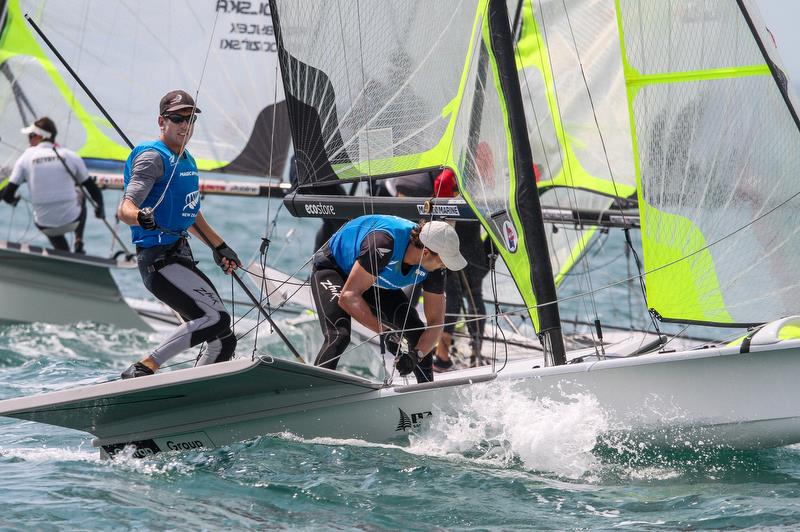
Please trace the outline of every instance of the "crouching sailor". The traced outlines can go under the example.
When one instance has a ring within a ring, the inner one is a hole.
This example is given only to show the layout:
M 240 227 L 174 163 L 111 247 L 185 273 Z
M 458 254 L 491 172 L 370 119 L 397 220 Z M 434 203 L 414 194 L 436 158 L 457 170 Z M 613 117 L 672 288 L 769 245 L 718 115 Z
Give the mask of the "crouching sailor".
M 185 321 L 151 355 L 132 365 L 122 373 L 122 379 L 151 375 L 168 360 L 188 348 L 207 342 L 207 351 L 198 361 L 198 365 L 227 361 L 232 357 L 237 342 L 231 328 L 231 319 L 211 281 L 197 268 L 187 238 L 188 231 L 213 248 L 214 259 L 227 275 L 241 265 L 237 255 L 210 226 L 200 211 L 199 177 L 194 159 L 185 148 L 192 135 L 195 120 L 200 112 L 190 95 L 183 91 L 170 91 L 161 99 L 158 119 L 160 139 L 138 145 L 127 159 L 124 171 L 124 195 L 118 210 L 119 219 L 131 226 L 133 242 L 136 246 L 138 266 L 145 286 L 151 293 L 178 313 Z
M 460 253 L 458 236 L 449 224 L 439 221 L 415 223 L 394 216 L 366 215 L 347 222 L 315 255 L 310 283 L 325 341 L 314 364 L 334 370 L 341 356 L 350 343 L 351 317 L 375 332 L 386 333 L 386 345 L 397 357 L 395 362 L 399 373 L 404 376 L 413 371 L 419 383 L 432 381 L 432 356 L 442 331 L 445 307 L 444 296 L 445 268 L 456 271 L 465 267 L 467 263 Z M 423 304 L 427 327 L 401 288 L 422 284 Z M 399 350 L 398 331 L 402 331 L 408 343 L 408 351 Z

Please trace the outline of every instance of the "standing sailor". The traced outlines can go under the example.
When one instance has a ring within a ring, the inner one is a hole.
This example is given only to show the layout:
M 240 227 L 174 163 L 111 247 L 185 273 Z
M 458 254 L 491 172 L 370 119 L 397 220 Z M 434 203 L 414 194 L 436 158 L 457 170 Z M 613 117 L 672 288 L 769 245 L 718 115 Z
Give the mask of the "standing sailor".
M 366 214 L 345 224 L 314 257 L 311 286 L 325 340 L 314 364 L 334 370 L 342 354 L 350 343 L 351 317 L 376 333 L 387 333 L 387 345 L 392 353 L 397 355 L 396 366 L 402 377 L 413 371 L 419 383 L 432 381 L 432 357 L 441 333 L 444 320 L 444 297 L 445 267 L 455 271 L 462 269 L 467 263 L 459 252 L 458 236 L 449 224 L 439 221 L 415 223 L 393 216 Z M 427 327 L 401 288 L 421 283 L 423 291 L 423 304 Z M 402 332 L 408 340 L 408 352 L 400 352 L 398 332 Z
M 211 227 L 200 211 L 199 175 L 195 161 L 185 148 L 193 132 L 194 123 L 200 111 L 189 94 L 181 90 L 173 90 L 160 100 L 158 122 L 161 133 L 158 140 L 139 144 L 128 157 L 124 171 L 124 195 L 118 210 L 119 219 L 131 226 L 132 238 L 136 247 L 138 265 L 144 284 L 151 293 L 178 313 L 185 320 L 166 341 L 152 351 L 151 355 L 132 365 L 122 373 L 122 379 L 151 375 L 170 358 L 191 347 L 207 342 L 207 352 L 197 361 L 198 365 L 227 361 L 233 356 L 237 341 L 231 329 L 231 318 L 213 284 L 196 266 L 187 238 L 190 232 L 212 247 L 215 260 L 227 275 L 242 265 L 238 256 Z
M 16 205 L 18 198 L 14 195 L 21 184 L 28 183 L 35 224 L 49 240 L 54 249 L 65 251 L 70 251 L 65 234 L 75 231 L 74 253 L 84 253 L 83 235 L 86 219 L 85 199 L 79 187 L 85 188 L 96 204 L 95 212 L 96 218 L 104 218 L 103 196 L 94 181 L 90 179 L 84 161 L 71 150 L 54 146 L 57 130 L 53 121 L 47 117 L 42 117 L 20 131 L 29 138 L 29 146 L 16 162 L 2 197 L 8 204 Z

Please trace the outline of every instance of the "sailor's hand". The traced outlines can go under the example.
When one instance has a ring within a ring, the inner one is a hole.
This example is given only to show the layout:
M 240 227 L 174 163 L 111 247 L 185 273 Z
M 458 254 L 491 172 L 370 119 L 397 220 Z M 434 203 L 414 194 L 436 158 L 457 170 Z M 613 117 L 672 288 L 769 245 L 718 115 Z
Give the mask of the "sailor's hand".
M 143 229 L 148 230 L 153 230 L 157 228 L 157 224 L 155 223 L 154 214 L 152 208 L 146 206 L 146 208 L 139 210 L 137 216 L 137 220 L 139 224 Z
M 105 217 L 104 205 L 98 205 L 95 209 L 94 211 L 96 218 L 100 219 L 104 219 Z
M 16 207 L 20 200 L 21 200 L 21 196 L 14 196 L 14 197 L 10 203 L 13 206 L 11 207 Z
M 418 353 L 415 349 L 409 352 L 405 352 L 401 351 L 395 359 L 395 366 L 397 369 L 400 376 L 406 376 L 412 373 L 418 363 Z
M 227 275 L 229 274 L 234 270 L 242 266 L 241 262 L 237 254 L 224 242 L 223 243 L 214 248 L 213 256 L 215 261 Z
M 401 350 L 402 338 L 402 334 L 398 331 L 384 332 L 384 344 L 389 353 L 393 355 L 397 355 Z

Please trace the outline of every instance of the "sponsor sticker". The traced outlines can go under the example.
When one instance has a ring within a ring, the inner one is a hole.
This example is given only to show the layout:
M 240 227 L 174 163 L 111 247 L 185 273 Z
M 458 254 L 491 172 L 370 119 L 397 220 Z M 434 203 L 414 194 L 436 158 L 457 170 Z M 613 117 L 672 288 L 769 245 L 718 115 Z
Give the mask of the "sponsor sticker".
M 105 445 L 101 447 L 109 457 L 113 457 L 127 448 L 134 448 L 132 458 L 144 458 L 155 454 L 162 451 L 186 451 L 206 449 L 210 449 L 215 446 L 204 432 L 195 432 L 160 438 L 141 440 Z
M 505 241 L 506 247 L 512 253 L 516 251 L 518 246 L 518 236 L 516 230 L 514 226 L 510 220 L 505 220 L 503 224 L 503 236 Z
M 329 215 L 336 215 L 334 206 L 331 204 L 327 204 L 317 203 L 315 204 L 305 204 L 304 207 L 307 214 L 312 215 Z
M 398 408 L 400 416 L 399 421 L 396 427 L 396 431 L 402 431 L 404 432 L 420 426 L 422 419 L 432 417 L 432 411 L 426 411 L 409 414 L 399 408 Z
M 112 457 L 118 454 L 127 448 L 133 448 L 134 450 L 131 456 L 134 458 L 142 458 L 153 455 L 161 451 L 155 441 L 151 439 L 146 440 L 141 440 L 107 445 L 103 445 L 102 448 L 109 457 Z
M 434 205 L 432 214 L 435 216 L 452 216 L 457 217 L 461 216 L 458 206 L 454 205 Z M 431 213 L 426 210 L 426 204 L 417 204 L 418 213 L 421 215 L 430 215 Z
M 206 449 L 210 449 L 215 446 L 204 432 L 196 432 L 154 439 L 162 451 L 188 451 Z

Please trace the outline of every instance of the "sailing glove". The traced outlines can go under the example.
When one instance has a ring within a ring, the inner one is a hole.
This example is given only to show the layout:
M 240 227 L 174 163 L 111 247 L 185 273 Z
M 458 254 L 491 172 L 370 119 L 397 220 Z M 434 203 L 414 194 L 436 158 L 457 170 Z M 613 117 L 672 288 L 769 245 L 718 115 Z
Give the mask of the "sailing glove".
M 387 351 L 392 355 L 397 355 L 401 352 L 402 336 L 401 332 L 390 332 L 384 334 L 384 344 Z
M 105 214 L 104 205 L 102 204 L 98 204 L 94 211 L 96 218 L 101 219 L 105 219 Z
M 242 266 L 241 262 L 237 254 L 224 242 L 214 248 L 213 256 L 216 263 L 219 266 L 224 270 L 226 269 L 222 262 L 223 257 L 227 259 L 238 267 Z
M 139 224 L 143 229 L 148 230 L 154 230 L 158 227 L 154 219 L 154 214 L 152 208 L 147 207 L 138 211 L 137 220 Z
M 408 352 L 400 352 L 395 360 L 395 366 L 397 369 L 400 376 L 406 376 L 412 373 L 419 361 L 418 351 L 414 350 Z

